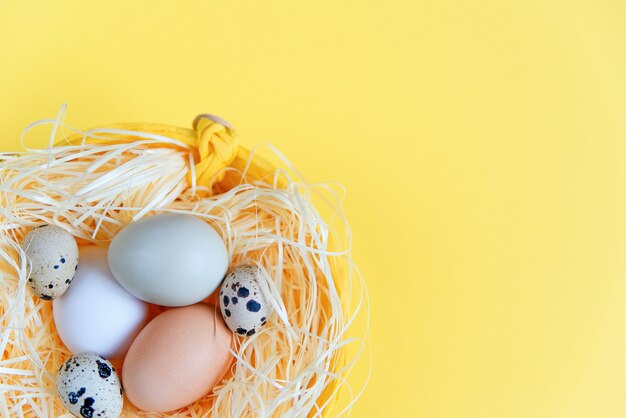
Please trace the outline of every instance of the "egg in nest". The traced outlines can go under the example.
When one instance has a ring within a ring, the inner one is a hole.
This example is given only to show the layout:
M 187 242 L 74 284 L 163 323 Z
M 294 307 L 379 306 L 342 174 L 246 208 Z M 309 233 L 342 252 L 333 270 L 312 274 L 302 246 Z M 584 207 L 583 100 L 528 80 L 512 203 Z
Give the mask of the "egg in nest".
M 61 295 L 66 291 L 73 279 L 78 265 L 78 246 L 75 239 L 69 232 L 58 226 L 45 224 L 31 230 L 24 239 L 22 247 L 29 261 L 28 284 L 36 295 L 44 300 L 51 300 Z
M 260 330 L 266 323 L 272 311 L 272 306 L 267 299 L 261 286 L 261 280 L 265 279 L 262 271 L 259 267 L 250 265 L 242 265 L 232 270 L 225 278 L 220 289 L 220 309 L 226 323 L 232 331 L 240 335 L 251 336 Z
M 121 414 L 123 403 L 122 387 L 117 372 L 111 363 L 103 357 L 90 353 L 85 353 L 72 356 L 61 366 L 57 375 L 57 392 L 65 407 L 74 415 L 78 417 L 89 418 L 103 417 L 110 418 L 116 418 Z

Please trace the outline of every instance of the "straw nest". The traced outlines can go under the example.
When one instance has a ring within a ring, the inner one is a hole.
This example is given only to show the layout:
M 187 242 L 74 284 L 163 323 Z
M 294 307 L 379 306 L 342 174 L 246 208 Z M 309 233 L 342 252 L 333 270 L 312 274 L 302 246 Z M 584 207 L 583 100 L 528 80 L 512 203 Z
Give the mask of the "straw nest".
M 257 262 L 271 277 L 268 296 L 276 313 L 261 332 L 246 338 L 237 337 L 232 351 L 236 361 L 222 382 L 208 395 L 192 405 L 168 415 L 184 417 L 328 416 L 363 345 L 364 335 L 354 337 L 349 330 L 357 315 L 367 314 L 366 295 L 362 280 L 351 258 L 350 232 L 341 207 L 342 189 L 334 184 L 309 184 L 283 159 L 279 169 L 237 143 L 235 134 L 225 121 L 209 117 L 198 118 L 192 129 L 153 124 L 123 124 L 81 132 L 64 124 L 64 107 L 56 118 L 37 122 L 26 128 L 22 137 L 24 152 L 0 154 L 0 306 L 1 320 L 0 353 L 0 412 L 5 416 L 69 416 L 56 395 L 55 381 L 57 368 L 71 355 L 56 334 L 51 303 L 35 298 L 26 285 L 28 261 L 20 247 L 21 240 L 32 227 L 44 223 L 59 225 L 72 233 L 81 244 L 107 245 L 115 234 L 128 223 L 159 212 L 191 213 L 211 224 L 225 240 L 232 263 Z M 28 149 L 26 139 L 38 125 L 48 129 L 50 144 L 46 149 Z M 348 412 L 359 391 L 350 390 L 348 400 L 334 406 L 332 416 Z M 124 417 L 144 414 L 125 401 Z M 283 158 L 278 151 L 268 146 L 276 156 Z

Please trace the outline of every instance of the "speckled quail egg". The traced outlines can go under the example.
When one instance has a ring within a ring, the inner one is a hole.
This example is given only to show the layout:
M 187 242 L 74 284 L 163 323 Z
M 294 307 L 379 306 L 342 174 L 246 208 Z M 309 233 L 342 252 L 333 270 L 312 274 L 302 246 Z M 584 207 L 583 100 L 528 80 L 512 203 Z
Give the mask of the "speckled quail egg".
M 75 239 L 69 232 L 58 226 L 45 224 L 32 229 L 26 236 L 22 244 L 22 248 L 29 260 L 29 267 L 28 284 L 36 295 L 45 300 L 51 300 L 61 295 L 66 291 L 74 277 L 78 262 L 78 247 Z
M 264 280 L 263 271 L 256 266 L 244 265 L 235 268 L 225 278 L 220 289 L 220 309 L 226 323 L 231 330 L 241 335 L 251 336 L 260 330 L 265 324 L 272 311 L 272 306 L 268 301 L 263 292 L 260 285 L 260 280 Z
M 103 357 L 89 352 L 72 356 L 61 367 L 57 375 L 57 392 L 64 405 L 70 413 L 78 417 L 89 418 L 117 418 L 121 413 L 123 405 L 122 387 L 117 372 L 111 363 Z

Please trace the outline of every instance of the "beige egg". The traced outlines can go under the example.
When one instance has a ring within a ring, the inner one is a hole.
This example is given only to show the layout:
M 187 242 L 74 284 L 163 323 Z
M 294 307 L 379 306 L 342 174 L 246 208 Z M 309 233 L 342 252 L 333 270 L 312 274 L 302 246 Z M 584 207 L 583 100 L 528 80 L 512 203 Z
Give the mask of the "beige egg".
M 197 304 L 190 306 L 171 309 L 162 313 L 154 319 L 141 331 L 132 344 L 126 356 L 122 369 L 122 379 L 128 400 L 141 410 L 160 413 L 175 410 L 193 403 L 210 392 L 223 377 L 232 361 L 232 357 L 229 350 L 233 337 L 213 305 Z
M 51 300 L 61 295 L 66 291 L 73 279 L 78 265 L 78 248 L 75 238 L 68 232 L 60 227 L 52 225 L 42 225 L 30 231 L 26 236 L 22 244 L 22 248 L 29 260 L 28 283 L 36 295 L 45 300 Z

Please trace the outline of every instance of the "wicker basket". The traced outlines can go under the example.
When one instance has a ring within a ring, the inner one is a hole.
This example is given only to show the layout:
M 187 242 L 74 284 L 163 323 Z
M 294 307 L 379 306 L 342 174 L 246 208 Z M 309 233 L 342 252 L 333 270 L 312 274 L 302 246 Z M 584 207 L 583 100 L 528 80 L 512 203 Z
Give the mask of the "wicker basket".
M 73 135 L 57 143 L 56 148 L 84 146 L 103 147 L 112 144 L 126 143 L 132 145 L 145 139 L 145 135 L 167 139 L 172 141 L 146 141 L 138 146 L 142 149 L 173 149 L 189 155 L 188 174 L 186 179 L 190 190 L 185 195 L 199 201 L 227 192 L 244 182 L 252 184 L 269 180 L 277 188 L 287 187 L 289 182 L 284 176 L 276 175 L 276 168 L 266 160 L 239 145 L 235 133 L 226 122 L 209 115 L 202 115 L 194 120 L 193 129 L 157 124 L 141 124 L 133 123 L 112 125 Z M 4 371 L 25 370 L 22 376 L 18 372 L 0 373 L 0 385 L 5 395 L 3 414 L 12 416 L 29 415 L 53 416 L 63 410 L 58 400 L 54 399 L 55 387 L 47 383 L 47 376 L 32 377 L 38 374 L 54 376 L 58 365 L 68 353 L 63 347 L 58 337 L 53 337 L 56 348 L 45 358 L 34 359 L 25 352 L 23 344 L 15 342 L 21 339 L 35 338 L 31 335 L 38 328 L 7 323 L 10 311 L 23 300 L 24 316 L 40 318 L 39 327 L 54 329 L 50 304 L 39 300 L 24 292 L 23 277 L 14 273 L 24 267 L 15 246 L 31 225 L 36 222 L 36 216 L 32 215 L 17 226 L 10 227 L 13 218 L 21 216 L 22 211 L 12 211 L 11 202 L 29 200 L 29 196 L 12 198 L 17 200 L 1 202 L 5 209 L 2 218 L 5 240 L 11 240 L 12 246 L 4 246 L 3 280 L 10 278 L 15 293 L 2 295 L 0 299 L 3 317 L 3 329 L 14 327 L 21 330 L 23 337 L 12 334 L 3 338 L 2 367 Z M 315 397 L 319 409 L 307 411 L 309 416 L 329 416 L 347 371 L 346 346 L 342 345 L 334 351 L 325 371 L 330 375 L 337 375 Z M 334 290 L 338 294 L 342 313 L 346 322 L 355 309 L 351 300 L 350 265 L 338 258 L 328 257 Z M 2 177 L 14 178 L 17 174 L 11 164 L 28 153 L 20 156 L 6 155 L 0 166 Z M 319 303 L 322 311 L 330 311 L 331 299 L 324 299 L 322 294 Z M 51 221 L 61 225 L 71 222 L 61 217 L 56 219 L 51 215 L 46 215 Z M 79 241 L 99 241 L 103 239 L 97 233 L 91 237 L 83 236 Z M 269 415 L 277 416 L 295 411 L 281 408 Z M 340 245 L 330 237 L 329 250 Z M 131 416 L 138 412 L 129 408 L 123 416 Z M 316 278 L 318 287 L 329 285 L 320 281 L 329 279 Z M 87 220 L 86 224 L 97 225 L 97 220 Z M 321 315 L 319 321 L 324 326 L 325 316 Z M 28 394 L 43 393 L 39 398 Z M 44 382 L 41 387 L 37 388 L 38 382 Z M 85 233 L 90 232 L 94 229 L 86 228 Z M 39 157 L 46 158 L 42 152 Z M 130 216 L 125 220 L 132 221 Z

